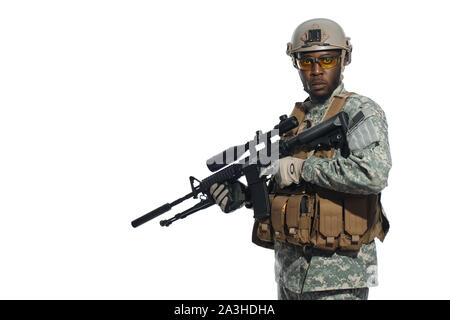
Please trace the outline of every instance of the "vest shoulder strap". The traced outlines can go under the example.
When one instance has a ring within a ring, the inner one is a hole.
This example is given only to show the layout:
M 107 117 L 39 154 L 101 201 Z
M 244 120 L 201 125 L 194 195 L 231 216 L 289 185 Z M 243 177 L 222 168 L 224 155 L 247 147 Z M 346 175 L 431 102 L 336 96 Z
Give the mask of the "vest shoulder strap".
M 295 116 L 298 121 L 299 125 L 291 130 L 285 134 L 285 137 L 290 137 L 296 135 L 301 123 L 302 123 L 305 117 L 305 113 L 304 108 L 302 104 L 302 102 L 296 102 L 294 108 L 291 113 L 290 116 Z
M 355 93 L 351 92 L 345 92 L 347 93 L 340 94 L 333 97 L 332 101 L 323 118 L 322 121 L 326 120 L 334 116 L 339 113 L 342 109 L 345 103 L 347 98 L 351 95 Z
M 305 112 L 303 107 L 303 103 L 301 102 L 296 102 L 293 111 L 291 112 L 291 116 L 295 116 L 299 122 L 300 123 L 302 122 L 305 116 Z

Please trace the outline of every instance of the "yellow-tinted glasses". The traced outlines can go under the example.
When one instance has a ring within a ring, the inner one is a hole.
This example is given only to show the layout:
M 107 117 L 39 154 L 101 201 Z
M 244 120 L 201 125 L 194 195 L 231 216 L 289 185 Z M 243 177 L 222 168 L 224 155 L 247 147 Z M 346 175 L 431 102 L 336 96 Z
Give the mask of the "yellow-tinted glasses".
M 314 58 L 310 56 L 300 56 L 299 54 L 295 54 L 293 57 L 294 66 L 298 69 L 306 71 L 310 71 L 315 63 L 319 64 L 322 69 L 328 69 L 332 68 L 336 66 L 340 60 L 341 56 L 339 55 L 323 55 L 317 58 Z

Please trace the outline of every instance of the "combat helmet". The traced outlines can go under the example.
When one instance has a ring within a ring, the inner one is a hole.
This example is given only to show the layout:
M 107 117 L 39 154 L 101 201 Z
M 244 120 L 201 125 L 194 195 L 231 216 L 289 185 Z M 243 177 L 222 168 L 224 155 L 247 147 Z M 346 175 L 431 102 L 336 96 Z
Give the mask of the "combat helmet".
M 350 42 L 350 38 L 345 36 L 344 32 L 340 25 L 329 19 L 319 18 L 306 21 L 299 25 L 294 32 L 291 41 L 287 45 L 287 49 L 286 53 L 294 59 L 294 53 L 341 49 L 346 58 L 342 60 L 342 65 L 348 65 L 351 61 L 352 46 Z

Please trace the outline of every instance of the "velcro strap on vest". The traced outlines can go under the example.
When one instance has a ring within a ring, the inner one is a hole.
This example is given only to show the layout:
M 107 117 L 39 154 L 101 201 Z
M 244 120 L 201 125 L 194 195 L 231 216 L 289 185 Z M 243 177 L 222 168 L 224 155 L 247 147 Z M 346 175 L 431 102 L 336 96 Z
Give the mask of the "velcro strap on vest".
M 306 215 L 308 214 L 301 214 L 299 224 L 299 228 L 303 230 L 309 230 L 310 224 L 310 222 L 311 218 Z
M 334 244 L 335 240 L 335 238 L 333 237 L 327 237 L 326 240 L 327 245 L 333 246 L 332 245 Z
M 299 211 L 301 199 L 304 197 L 301 195 L 294 195 L 289 198 L 288 204 L 287 202 L 286 219 L 286 225 L 288 229 L 289 235 L 293 235 L 297 234 L 298 230 L 299 222 Z

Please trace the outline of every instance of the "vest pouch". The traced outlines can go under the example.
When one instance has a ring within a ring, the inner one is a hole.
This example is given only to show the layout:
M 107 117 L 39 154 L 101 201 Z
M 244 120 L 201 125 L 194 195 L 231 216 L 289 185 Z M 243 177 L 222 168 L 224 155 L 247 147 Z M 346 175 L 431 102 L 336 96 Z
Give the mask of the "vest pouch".
M 357 250 L 360 248 L 361 244 L 367 241 L 365 235 L 368 229 L 369 202 L 367 197 L 349 197 L 344 199 L 344 230 L 346 232 L 342 234 L 340 238 L 340 246 L 342 250 Z
M 311 196 L 303 194 L 304 195 L 292 195 L 289 199 L 287 204 L 286 215 L 286 240 L 291 243 L 296 244 L 310 244 L 310 239 L 312 214 L 314 202 Z
M 273 230 L 271 224 L 271 218 L 269 217 L 261 221 L 257 221 L 257 224 L 256 235 L 260 241 L 271 242 L 273 241 Z M 274 195 L 269 195 L 269 200 L 271 206 L 273 201 Z
M 289 197 L 287 196 L 274 196 L 271 206 L 271 220 L 273 231 L 273 240 L 281 242 L 286 242 L 285 223 L 285 218 L 286 208 Z
M 339 245 L 339 237 L 342 232 L 343 234 L 343 207 L 341 201 L 331 201 L 331 200 L 319 197 L 316 210 L 316 217 L 318 217 L 318 228 L 316 235 L 315 247 L 323 250 L 332 251 L 336 250 Z
M 302 198 L 302 195 L 293 195 L 289 197 L 286 208 L 286 217 L 285 221 L 286 227 L 286 238 L 287 242 L 295 244 L 299 244 L 299 238 L 300 231 L 299 233 L 300 215 L 300 206 Z
M 273 233 L 271 228 L 270 219 L 271 218 L 268 218 L 262 221 L 259 221 L 257 231 L 257 236 L 260 240 L 268 242 L 272 242 L 273 240 Z

